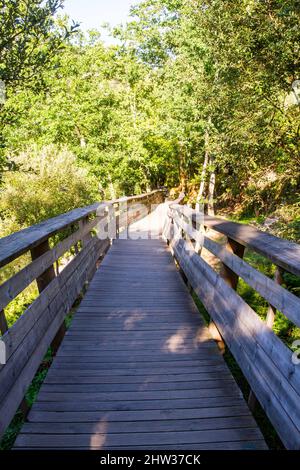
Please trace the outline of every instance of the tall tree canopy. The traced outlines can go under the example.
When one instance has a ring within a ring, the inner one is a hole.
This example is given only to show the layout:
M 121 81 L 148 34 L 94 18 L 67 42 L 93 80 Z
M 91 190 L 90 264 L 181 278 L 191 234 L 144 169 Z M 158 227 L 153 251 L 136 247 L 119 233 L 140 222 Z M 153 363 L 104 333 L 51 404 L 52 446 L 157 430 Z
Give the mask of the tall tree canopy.
M 48 145 L 73 154 L 75 164 L 85 169 L 102 197 L 136 193 L 163 185 L 185 190 L 192 203 L 204 202 L 211 213 L 216 207 L 251 213 L 271 213 L 285 205 L 297 218 L 298 210 L 300 149 L 299 144 L 299 76 L 300 12 L 299 1 L 292 0 L 146 0 L 131 9 L 132 18 L 127 25 L 117 28 L 112 32 L 119 40 L 119 45 L 105 48 L 98 33 L 92 32 L 86 36 L 70 27 L 67 19 L 54 16 L 64 2 L 52 0 L 47 2 L 16 0 L 12 2 L 2 2 L 5 14 L 0 23 L 9 33 L 1 35 L 0 54 L 2 75 L 9 85 L 8 98 L 1 111 L 2 155 L 12 168 L 19 172 L 23 164 L 19 157 L 34 148 L 34 154 Z

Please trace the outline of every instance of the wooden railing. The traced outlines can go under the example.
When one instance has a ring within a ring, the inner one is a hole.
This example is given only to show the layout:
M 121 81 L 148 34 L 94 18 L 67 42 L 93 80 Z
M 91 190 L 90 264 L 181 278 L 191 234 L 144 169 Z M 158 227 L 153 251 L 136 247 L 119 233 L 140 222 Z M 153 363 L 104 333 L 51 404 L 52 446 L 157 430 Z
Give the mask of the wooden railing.
M 169 242 L 174 255 L 189 283 L 205 307 L 212 319 L 212 330 L 216 340 L 225 341 L 235 358 L 252 389 L 249 402 L 251 407 L 258 400 L 278 433 L 287 449 L 300 449 L 300 364 L 292 360 L 293 352 L 276 335 L 272 330 L 273 321 L 278 309 L 295 325 L 300 326 L 300 299 L 280 285 L 283 271 L 300 276 L 300 246 L 258 230 L 252 227 L 207 216 L 200 220 L 199 215 L 195 210 L 176 204 L 170 206 L 167 222 L 164 231 L 164 236 Z M 236 292 L 239 276 L 243 280 L 269 302 L 269 307 L 266 322 L 262 321 L 256 313 Z M 245 246 L 262 255 L 277 266 L 274 280 L 258 271 L 243 260 Z M 201 255 L 203 247 L 220 260 L 221 264 L 220 272 L 208 264 Z M 206 229 L 210 229 L 228 237 L 226 246 L 206 236 L 212 231 Z
M 141 209 L 140 204 L 150 210 L 152 205 L 162 202 L 165 194 L 161 190 L 139 196 L 120 199 L 77 209 L 23 230 L 0 240 L 0 268 L 28 252 L 31 252 L 31 262 L 0 286 L 0 323 L 1 341 L 5 344 L 6 354 L 6 364 L 0 366 L 0 435 L 4 432 L 22 401 L 27 389 L 30 384 L 50 345 L 56 350 L 64 334 L 64 320 L 86 283 L 93 277 L 98 261 L 107 251 L 111 242 L 109 238 L 101 239 L 93 233 L 100 221 L 107 226 L 109 218 L 113 212 L 115 216 L 118 234 L 122 228 L 120 209 L 121 205 L 127 204 L 126 223 L 132 223 L 145 215 Z M 18 320 L 9 329 L 5 313 L 5 307 L 28 286 L 36 279 L 39 295 Z M 54 266 L 58 259 L 68 252 L 72 247 L 75 255 L 60 273 L 55 271 Z M 52 247 L 49 242 L 57 234 L 61 235 L 58 243 Z

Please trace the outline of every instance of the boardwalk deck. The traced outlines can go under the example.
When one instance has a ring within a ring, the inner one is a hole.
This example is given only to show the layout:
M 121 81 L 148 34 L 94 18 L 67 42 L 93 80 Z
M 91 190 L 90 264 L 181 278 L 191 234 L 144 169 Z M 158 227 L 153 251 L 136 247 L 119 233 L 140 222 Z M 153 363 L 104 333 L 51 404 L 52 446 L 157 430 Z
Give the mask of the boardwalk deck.
M 161 240 L 116 240 L 93 279 L 66 335 L 25 424 L 15 443 L 15 448 L 86 449 L 266 449 L 265 442 L 239 390 L 215 344 L 210 338 L 190 295 L 177 270 L 166 244 Z

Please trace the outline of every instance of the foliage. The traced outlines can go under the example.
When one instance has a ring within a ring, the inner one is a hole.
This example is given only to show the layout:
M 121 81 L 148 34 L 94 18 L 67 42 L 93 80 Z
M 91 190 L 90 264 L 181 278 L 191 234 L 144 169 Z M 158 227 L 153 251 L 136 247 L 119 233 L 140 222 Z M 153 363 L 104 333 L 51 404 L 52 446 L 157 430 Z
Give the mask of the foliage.
M 41 73 L 45 67 L 49 65 L 49 59 L 52 59 L 64 46 L 65 41 L 77 26 L 73 24 L 70 29 L 65 26 L 60 30 L 55 27 L 55 22 L 54 15 L 63 7 L 63 0 L 0 0 L 0 80 L 3 80 L 7 86 L 15 86 L 20 83 L 29 85 L 41 78 Z
M 46 146 L 40 150 L 36 147 L 32 147 L 26 151 L 19 154 L 16 159 L 19 168 L 18 172 L 6 172 L 3 185 L 0 191 L 0 209 L 1 213 L 0 228 L 2 234 L 8 234 L 12 231 L 21 229 L 70 210 L 77 207 L 86 205 L 97 200 L 97 183 L 92 177 L 88 177 L 86 170 L 79 168 L 75 161 L 75 157 L 68 151 L 64 149 L 59 150 L 52 146 Z

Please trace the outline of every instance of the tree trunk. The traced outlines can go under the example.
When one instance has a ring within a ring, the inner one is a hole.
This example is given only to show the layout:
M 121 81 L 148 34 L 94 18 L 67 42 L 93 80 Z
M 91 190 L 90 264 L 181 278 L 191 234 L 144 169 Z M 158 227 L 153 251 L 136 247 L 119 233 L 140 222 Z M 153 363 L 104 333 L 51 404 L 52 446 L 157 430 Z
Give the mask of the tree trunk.
M 201 206 L 203 203 L 204 194 L 205 190 L 207 169 L 209 160 L 209 126 L 211 123 L 211 118 L 209 117 L 207 126 L 205 132 L 205 155 L 201 174 L 201 178 L 200 185 L 196 201 L 196 210 L 200 210 Z
M 211 169 L 210 172 L 210 176 L 208 192 L 208 215 L 213 216 L 215 215 L 214 206 L 214 201 L 215 185 L 216 179 L 215 174 L 214 161 L 214 157 L 210 155 L 210 165 Z
M 76 125 L 75 127 L 76 133 L 78 137 L 80 142 L 80 146 L 81 148 L 85 148 L 86 146 L 86 142 L 85 138 L 81 132 L 80 128 Z
M 185 193 L 186 191 L 187 184 L 187 180 L 186 169 L 184 151 L 183 146 L 180 142 L 179 147 L 179 166 L 180 186 L 180 190 Z
M 201 174 L 201 180 L 199 189 L 196 202 L 196 210 L 200 210 L 200 207 L 203 203 L 204 192 L 205 186 L 205 181 L 207 169 L 208 164 L 209 156 L 208 150 L 205 151 L 205 156 Z
M 113 182 L 112 183 L 111 175 L 108 175 L 109 183 L 110 199 L 112 200 L 116 199 L 116 194 Z

